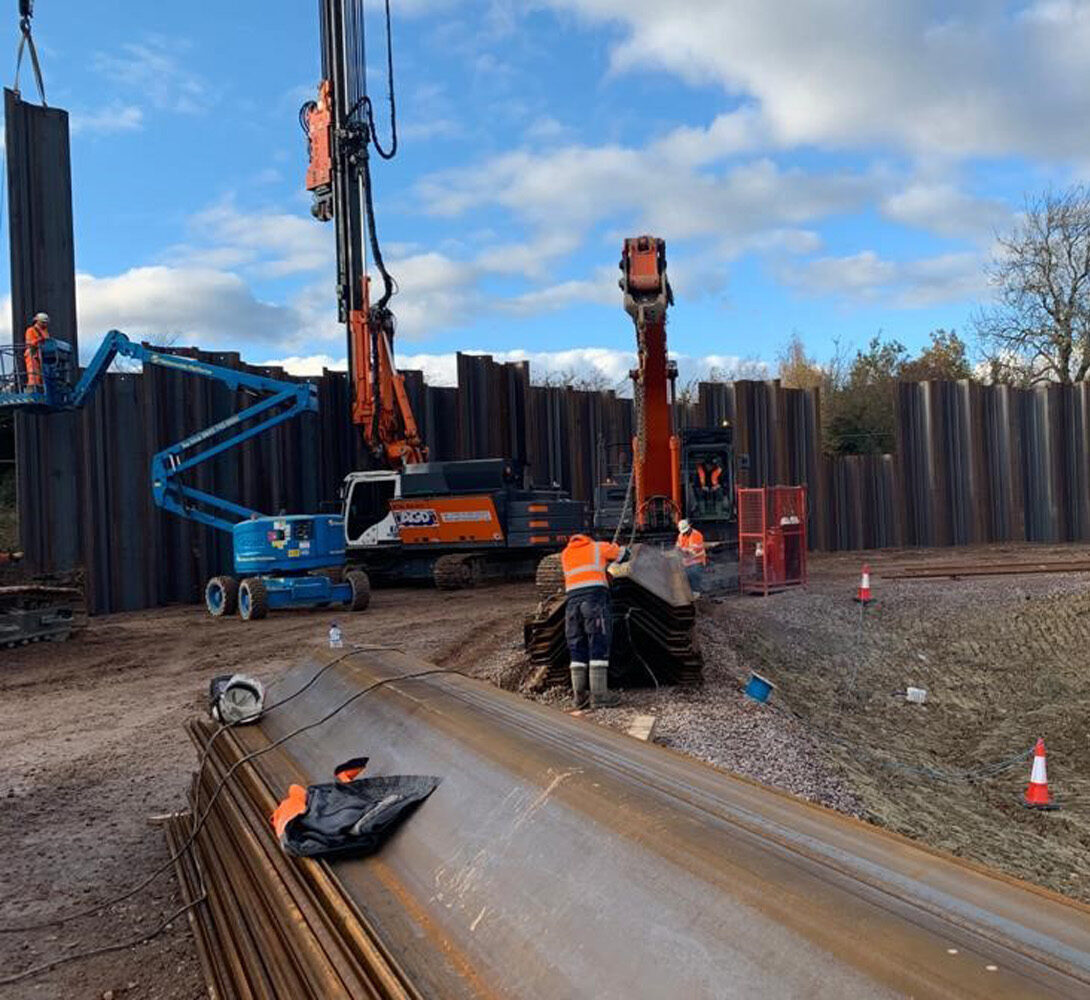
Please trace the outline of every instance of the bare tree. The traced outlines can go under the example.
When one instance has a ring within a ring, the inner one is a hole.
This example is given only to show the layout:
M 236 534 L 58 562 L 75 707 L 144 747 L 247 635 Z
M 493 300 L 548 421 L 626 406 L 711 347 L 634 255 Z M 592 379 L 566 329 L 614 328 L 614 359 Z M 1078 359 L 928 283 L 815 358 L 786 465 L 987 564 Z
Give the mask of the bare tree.
M 542 387 L 553 388 L 571 388 L 587 391 L 603 391 L 618 388 L 619 383 L 615 383 L 603 372 L 595 367 L 581 370 L 570 369 L 555 371 L 548 371 L 534 379 L 534 384 Z
M 1024 214 L 1010 235 L 998 237 L 998 251 L 987 273 L 996 292 L 997 304 L 979 311 L 973 319 L 985 358 L 995 379 L 1028 384 L 1049 381 L 1068 383 L 1084 381 L 1090 372 L 1090 189 L 1080 184 L 1058 193 L 1051 190 L 1036 198 L 1027 198 Z

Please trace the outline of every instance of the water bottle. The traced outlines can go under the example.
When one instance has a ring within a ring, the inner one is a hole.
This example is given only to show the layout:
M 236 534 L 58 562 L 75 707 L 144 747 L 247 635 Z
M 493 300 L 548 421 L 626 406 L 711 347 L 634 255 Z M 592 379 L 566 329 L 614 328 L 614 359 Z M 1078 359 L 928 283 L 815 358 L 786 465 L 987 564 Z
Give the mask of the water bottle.
M 343 648 L 343 641 L 341 629 L 335 621 L 329 629 L 329 644 L 330 648 L 337 649 Z

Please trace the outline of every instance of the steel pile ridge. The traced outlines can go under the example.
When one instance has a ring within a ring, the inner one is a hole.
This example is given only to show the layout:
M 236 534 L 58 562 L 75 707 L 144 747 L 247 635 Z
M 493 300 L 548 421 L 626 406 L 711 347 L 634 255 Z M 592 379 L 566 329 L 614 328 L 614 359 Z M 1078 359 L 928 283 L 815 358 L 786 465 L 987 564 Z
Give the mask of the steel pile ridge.
M 360 651 L 335 661 L 328 653 L 270 685 L 270 710 L 259 725 L 232 730 L 216 738 L 192 801 L 199 816 L 228 767 L 282 739 L 288 742 L 238 768 L 216 800 L 191 856 L 183 854 L 178 870 L 191 900 L 208 893 L 191 918 L 212 996 L 296 1000 L 355 997 L 433 997 L 439 1000 L 518 1000 L 746 996 L 800 996 L 858 1000 L 897 996 L 1011 1000 L 1028 996 L 1085 997 L 1090 986 L 1090 908 L 713 768 L 462 676 L 410 676 L 435 667 L 404 654 Z M 283 856 L 266 817 L 289 784 L 327 780 L 335 764 L 360 753 L 371 756 L 370 774 L 439 774 L 443 783 L 374 856 L 323 863 Z M 175 852 L 189 835 L 190 819 L 180 819 L 168 831 Z M 196 746 L 207 749 L 213 728 L 204 722 L 190 727 Z

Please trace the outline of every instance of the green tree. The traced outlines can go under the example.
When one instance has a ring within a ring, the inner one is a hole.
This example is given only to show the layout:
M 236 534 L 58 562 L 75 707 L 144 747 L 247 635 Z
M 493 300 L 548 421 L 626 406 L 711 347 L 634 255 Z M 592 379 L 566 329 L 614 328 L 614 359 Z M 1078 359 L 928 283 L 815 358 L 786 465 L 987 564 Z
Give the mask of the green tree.
M 781 350 L 777 359 L 777 374 L 782 384 L 786 387 L 806 390 L 827 388 L 826 384 L 828 372 L 821 364 L 807 354 L 804 343 L 798 333 L 794 332 L 788 342 Z
M 895 444 L 895 391 L 900 372 L 907 359 L 907 352 L 901 342 L 874 336 L 866 349 L 858 351 L 840 385 L 833 386 L 824 421 L 827 450 L 837 454 L 877 454 L 892 451 Z
M 971 378 L 973 373 L 967 354 L 967 346 L 953 330 L 949 331 L 940 328 L 930 334 L 931 344 L 922 350 L 918 356 L 901 364 L 897 375 L 903 381 L 948 380 L 958 380 Z

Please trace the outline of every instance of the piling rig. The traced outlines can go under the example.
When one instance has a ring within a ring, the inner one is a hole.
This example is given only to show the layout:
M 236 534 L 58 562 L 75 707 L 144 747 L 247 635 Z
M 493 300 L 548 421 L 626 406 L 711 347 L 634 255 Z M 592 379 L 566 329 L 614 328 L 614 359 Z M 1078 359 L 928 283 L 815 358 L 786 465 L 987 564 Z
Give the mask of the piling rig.
M 396 321 L 389 304 L 398 287 L 386 265 L 376 226 L 371 168 L 373 152 L 386 161 L 398 151 L 390 0 L 384 5 L 390 139 L 385 147 L 379 136 L 367 84 L 364 0 L 319 0 L 322 78 L 315 99 L 304 104 L 299 115 L 310 153 L 305 185 L 312 195 L 312 213 L 318 221 L 335 223 L 338 313 L 346 329 L 352 422 L 359 430 L 369 468 L 348 474 L 342 488 L 346 546 L 349 560 L 362 565 L 378 580 L 431 579 L 442 588 L 468 587 L 483 579 L 532 575 L 541 556 L 561 549 L 569 537 L 584 527 L 585 507 L 557 489 L 534 489 L 523 461 L 505 458 L 431 462 L 394 355 Z M 368 254 L 381 283 L 381 295 L 372 303 Z

